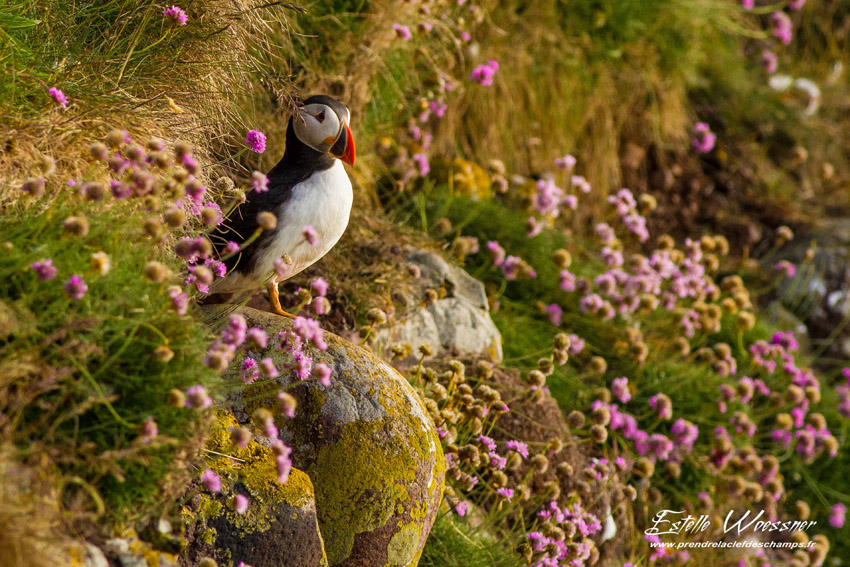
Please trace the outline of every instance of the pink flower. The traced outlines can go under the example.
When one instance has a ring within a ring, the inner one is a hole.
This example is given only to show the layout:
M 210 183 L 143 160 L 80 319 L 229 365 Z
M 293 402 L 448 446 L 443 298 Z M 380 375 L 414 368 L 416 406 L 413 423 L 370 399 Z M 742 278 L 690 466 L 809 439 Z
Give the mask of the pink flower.
M 256 130 L 250 130 L 246 136 L 246 145 L 253 151 L 257 153 L 262 153 L 265 151 L 267 138 L 263 132 Z
M 57 274 L 57 270 L 53 264 L 52 259 L 43 259 L 32 264 L 31 268 L 36 274 L 40 281 L 48 281 L 54 278 Z
M 303 230 L 303 235 L 307 242 L 312 246 L 319 246 L 320 242 L 318 235 L 318 233 L 314 227 L 310 225 L 304 225 Z
M 716 135 L 713 133 L 707 123 L 699 122 L 694 127 L 694 137 L 692 140 L 692 144 L 697 151 L 701 153 L 708 153 L 714 148 L 716 141 Z
M 627 403 L 631 398 L 631 394 L 628 387 L 628 378 L 624 377 L 613 379 L 611 391 L 622 403 Z
M 188 20 L 188 16 L 184 10 L 176 6 L 172 6 L 164 10 L 163 10 L 162 14 L 173 23 L 181 26 L 185 26 Z
M 768 74 L 772 74 L 776 72 L 778 66 L 777 59 L 777 55 L 767 48 L 762 51 L 761 64 L 765 70 Z
M 148 443 L 155 438 L 158 434 L 158 427 L 156 423 L 152 418 L 148 417 L 143 423 L 141 429 L 142 433 L 141 434 L 140 441 L 143 443 Z
M 84 280 L 78 275 L 75 274 L 70 277 L 65 284 L 64 287 L 71 299 L 78 300 L 82 299 L 88 289 L 88 287 Z
M 412 36 L 411 32 L 408 26 L 397 24 L 393 24 L 392 28 L 396 33 L 397 37 L 405 41 L 410 40 Z
M 560 168 L 568 171 L 572 170 L 575 165 L 577 160 L 574 156 L 568 154 L 563 157 L 555 159 L 555 165 Z
M 48 89 L 49 95 L 53 98 L 55 102 L 65 108 L 68 106 L 68 101 L 67 97 L 62 90 L 56 87 L 52 87 Z
M 327 364 L 323 363 L 318 363 L 314 365 L 312 373 L 314 377 L 318 380 L 321 385 L 326 387 L 330 386 L 331 382 L 330 378 L 331 378 L 332 371 L 331 367 Z
M 279 376 L 279 372 L 277 368 L 274 363 L 274 360 L 270 357 L 264 357 L 260 362 L 260 367 L 263 373 L 270 378 L 274 378 Z
M 835 528 L 842 528 L 845 522 L 846 508 L 845 504 L 837 504 L 832 507 L 831 514 L 829 518 L 830 525 Z
M 212 406 L 212 400 L 202 385 L 195 385 L 188 388 L 186 395 L 186 407 L 198 409 L 204 409 Z
M 777 38 L 785 45 L 789 45 L 793 37 L 792 22 L 789 16 L 784 12 L 774 12 L 771 16 L 772 28 L 771 32 L 773 36 Z
M 517 440 L 509 440 L 506 444 L 506 448 L 510 450 L 514 450 L 524 458 L 528 458 L 529 453 L 527 444 Z
M 253 345 L 260 349 L 266 348 L 268 344 L 268 336 L 265 330 L 257 327 L 253 327 L 247 331 L 247 339 L 250 340 Z
M 328 289 L 328 284 L 326 280 L 320 277 L 318 277 L 313 279 L 310 283 L 311 289 L 314 295 L 322 297 L 326 296 Z
M 491 258 L 495 266 L 500 266 L 504 262 L 506 255 L 505 250 L 501 247 L 497 241 L 488 241 L 486 246 L 489 252 L 490 252 Z
M 467 502 L 465 501 L 461 501 L 455 506 L 455 510 L 458 515 L 462 517 L 466 515 L 467 511 Z
M 796 11 L 802 9 L 806 2 L 806 0 L 789 0 L 788 4 L 788 8 Z
M 546 312 L 548 316 L 550 321 L 553 325 L 557 327 L 561 325 L 563 311 L 561 307 L 556 304 L 551 304 L 546 307 Z
M 419 171 L 420 178 L 426 176 L 430 171 L 430 166 L 428 158 L 425 154 L 420 152 L 412 155 L 411 158 L 416 164 Z
M 509 501 L 510 501 L 514 494 L 514 490 L 509 488 L 504 487 L 497 489 L 497 493 L 504 498 Z
M 269 181 L 266 175 L 259 171 L 254 171 L 252 174 L 252 182 L 253 190 L 258 193 L 263 193 L 268 191 L 269 189 L 268 185 Z
M 742 0 L 742 5 L 745 10 L 752 10 L 754 7 L 754 0 Z
M 241 515 L 245 513 L 249 506 L 249 499 L 245 496 L 241 494 L 237 494 L 234 498 L 234 510 L 237 514 Z
M 775 265 L 775 269 L 783 275 L 784 277 L 791 278 L 795 277 L 796 273 L 796 266 L 790 262 L 786 260 L 782 260 Z
M 491 59 L 488 63 L 477 66 L 473 71 L 469 79 L 479 83 L 483 86 L 491 86 L 493 83 L 493 77 L 500 67 L 497 61 Z
M 206 468 L 201 475 L 201 479 L 206 488 L 212 492 L 218 492 L 222 489 L 222 484 L 221 479 L 218 474 L 211 470 L 212 469 Z

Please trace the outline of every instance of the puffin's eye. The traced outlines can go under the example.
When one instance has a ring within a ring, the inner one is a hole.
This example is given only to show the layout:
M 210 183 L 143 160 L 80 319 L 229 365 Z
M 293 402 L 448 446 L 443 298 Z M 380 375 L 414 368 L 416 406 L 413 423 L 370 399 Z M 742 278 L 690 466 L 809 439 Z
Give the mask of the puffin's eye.
M 323 123 L 325 119 L 325 112 L 324 110 L 315 115 L 315 117 L 319 123 Z

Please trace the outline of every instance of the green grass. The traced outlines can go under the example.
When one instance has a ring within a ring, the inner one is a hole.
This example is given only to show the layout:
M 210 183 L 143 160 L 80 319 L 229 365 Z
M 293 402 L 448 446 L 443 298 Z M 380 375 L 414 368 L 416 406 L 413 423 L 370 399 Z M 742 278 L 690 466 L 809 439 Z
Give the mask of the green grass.
M 147 260 L 164 255 L 163 250 L 145 239 L 141 230 L 142 214 L 120 204 L 99 212 L 64 199 L 40 212 L 31 209 L 25 214 L 6 214 L 0 222 L 0 232 L 11 247 L 0 257 L 0 276 L 4 284 L 0 301 L 6 314 L 0 348 L 4 380 L 0 388 L 0 410 L 6 418 L 3 435 L 14 442 L 24 461 L 44 454 L 58 470 L 66 486 L 65 503 L 72 509 L 80 504 L 74 498 L 82 485 L 91 499 L 83 508 L 128 521 L 166 506 L 159 498 L 160 486 L 201 432 L 198 412 L 166 406 L 168 390 L 211 381 L 212 375 L 201 363 L 209 333 L 190 316 L 179 317 L 172 309 L 165 285 L 146 282 L 141 271 Z M 63 235 L 61 223 L 68 214 L 79 214 L 83 208 L 91 220 L 91 231 L 84 239 Z M 90 287 L 82 300 L 71 300 L 62 286 L 72 273 L 81 275 Z M 28 266 L 44 258 L 51 258 L 59 272 L 55 279 L 42 283 Z M 161 438 L 149 446 L 139 445 L 140 428 L 147 417 L 156 420 Z M 92 252 L 106 251 L 113 266 L 107 274 L 101 276 L 89 265 Z M 153 351 L 165 344 L 176 354 L 168 363 L 159 362 Z
M 454 567 L 460 565 L 464 567 L 520 567 L 527 564 L 506 545 L 507 541 L 488 536 L 483 528 L 472 528 L 468 522 L 447 511 L 441 511 L 438 515 L 419 562 L 420 567 Z

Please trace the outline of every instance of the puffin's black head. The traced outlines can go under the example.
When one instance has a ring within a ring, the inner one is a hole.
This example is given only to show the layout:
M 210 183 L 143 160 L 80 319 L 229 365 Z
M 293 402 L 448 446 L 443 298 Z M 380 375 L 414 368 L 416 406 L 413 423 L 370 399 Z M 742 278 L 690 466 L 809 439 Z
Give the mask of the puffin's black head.
M 320 153 L 328 153 L 353 166 L 355 158 L 355 144 L 349 127 L 350 117 L 350 111 L 340 102 L 326 95 L 316 95 L 308 98 L 301 104 L 290 119 L 294 134 L 300 142 Z

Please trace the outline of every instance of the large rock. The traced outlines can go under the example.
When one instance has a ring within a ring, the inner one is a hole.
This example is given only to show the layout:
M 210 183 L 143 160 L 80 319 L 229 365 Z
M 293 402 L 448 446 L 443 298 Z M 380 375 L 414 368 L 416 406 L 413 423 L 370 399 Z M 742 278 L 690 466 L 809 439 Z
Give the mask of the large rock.
M 787 311 L 804 323 L 809 337 L 813 340 L 834 339 L 827 348 L 831 356 L 845 358 L 850 356 L 850 327 L 845 326 L 850 314 L 850 221 L 843 219 L 830 219 L 802 234 L 782 249 L 779 254 L 769 257 L 764 268 L 769 273 L 775 273 L 774 265 L 778 260 L 787 259 L 798 266 L 795 278 L 782 280 L 777 292 L 778 298 Z M 805 253 L 813 241 L 817 243 L 814 255 L 808 262 L 804 262 Z M 782 325 L 796 331 L 800 336 L 799 323 L 792 320 L 787 324 Z
M 378 352 L 388 352 L 389 348 L 398 344 L 409 344 L 415 352 L 421 345 L 427 344 L 437 353 L 445 352 L 454 355 L 484 355 L 497 362 L 502 360 L 502 345 L 500 333 L 490 317 L 486 293 L 483 284 L 458 267 L 449 263 L 436 253 L 416 249 L 406 257 L 406 261 L 420 270 L 420 289 L 439 289 L 445 292 L 443 297 L 425 306 L 414 309 L 397 321 L 375 330 L 371 343 Z
M 444 486 L 445 462 L 438 436 L 416 392 L 399 373 L 371 353 L 336 336 L 326 333 L 327 351 L 309 351 L 314 361 L 327 363 L 333 368 L 332 383 L 326 388 L 313 379 L 302 382 L 291 372 L 281 376 L 276 383 L 265 383 L 245 388 L 233 405 L 237 417 L 244 421 L 260 405 L 271 407 L 276 404 L 275 393 L 285 385 L 299 403 L 295 419 L 278 421 L 283 441 L 293 448 L 293 464 L 309 475 L 315 489 L 317 514 L 330 566 L 360 567 L 415 566 L 436 515 Z M 242 311 L 250 325 L 266 329 L 271 336 L 292 326 L 289 319 L 248 308 Z M 289 356 L 270 347 L 263 352 L 251 352 L 252 356 L 273 358 L 278 367 L 292 363 Z
M 207 441 L 209 459 L 205 464 L 222 478 L 222 490 L 217 495 L 201 490 L 183 511 L 184 517 L 190 520 L 187 535 L 188 545 L 181 558 L 183 565 L 195 565 L 202 557 L 212 557 L 221 565 L 238 565 L 241 561 L 254 567 L 328 567 L 318 525 L 313 485 L 306 473 L 296 469 L 291 470 L 287 483 L 281 484 L 277 481 L 277 470 L 272 450 L 254 440 L 244 448 L 235 448 L 230 441 L 230 428 L 237 425 L 235 418 L 227 412 L 220 412 Z M 247 496 L 250 503 L 246 513 L 237 514 L 226 501 L 237 493 Z

